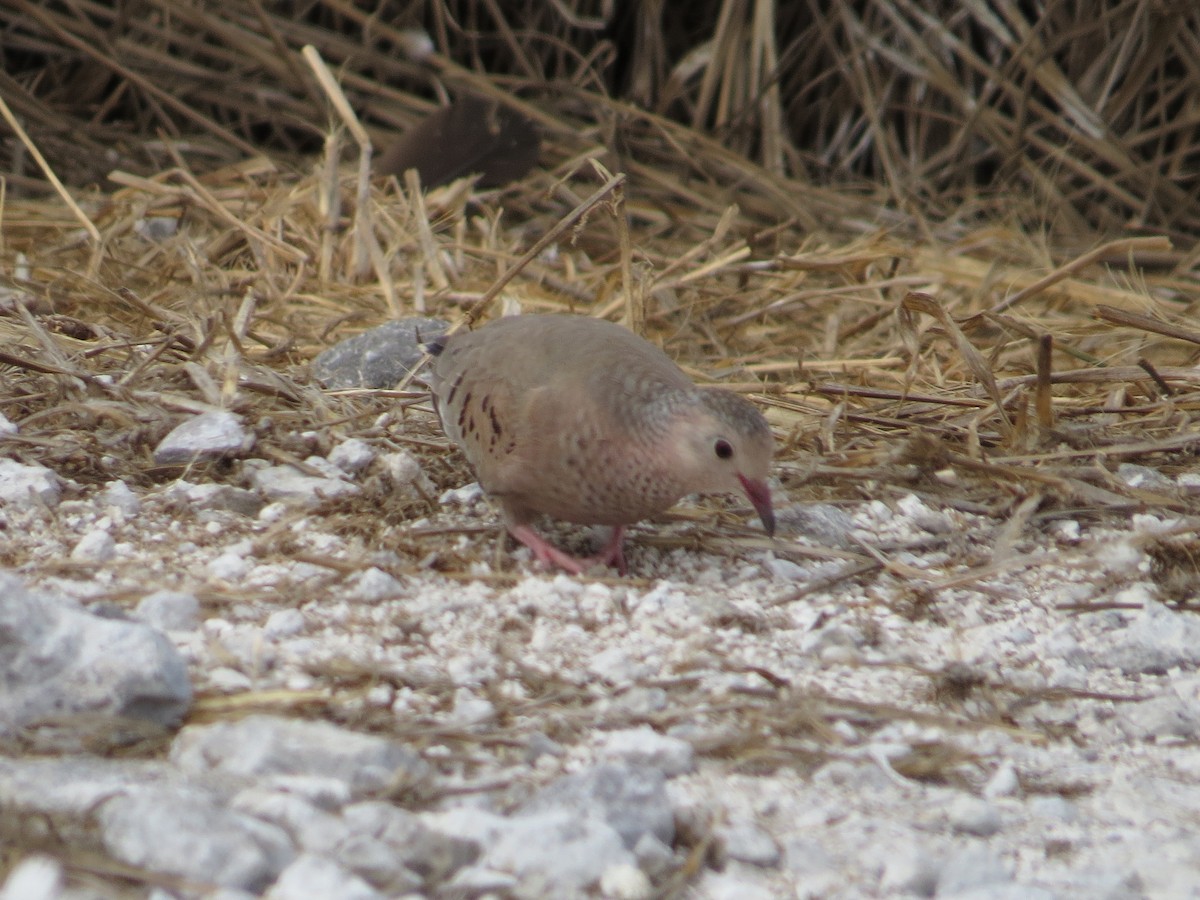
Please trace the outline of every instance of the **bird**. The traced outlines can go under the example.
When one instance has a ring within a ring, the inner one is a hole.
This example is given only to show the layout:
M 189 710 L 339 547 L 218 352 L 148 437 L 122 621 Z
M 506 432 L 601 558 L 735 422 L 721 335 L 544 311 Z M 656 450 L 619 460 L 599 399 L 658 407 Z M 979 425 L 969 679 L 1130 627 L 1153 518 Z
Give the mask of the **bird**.
M 579 575 L 600 563 L 627 574 L 624 545 L 627 526 L 665 511 L 686 494 L 715 492 L 745 493 L 769 536 L 774 534 L 775 518 L 767 480 L 774 449 L 772 432 L 762 413 L 745 397 L 722 388 L 697 386 L 662 350 L 619 324 L 581 315 L 529 314 L 498 318 L 472 331 L 461 331 L 425 342 L 433 362 L 427 380 L 445 435 L 462 449 L 484 492 L 498 504 L 508 532 L 548 568 Z M 594 557 L 577 558 L 552 545 L 533 528 L 539 514 L 574 524 L 612 526 L 611 537 Z

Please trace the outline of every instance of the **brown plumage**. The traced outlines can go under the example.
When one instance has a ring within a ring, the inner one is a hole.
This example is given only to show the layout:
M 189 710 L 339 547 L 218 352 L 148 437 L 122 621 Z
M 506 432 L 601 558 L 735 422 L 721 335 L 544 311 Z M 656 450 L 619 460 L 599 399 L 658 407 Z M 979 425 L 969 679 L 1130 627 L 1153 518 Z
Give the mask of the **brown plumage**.
M 577 574 L 596 561 L 625 568 L 622 550 L 625 526 L 664 511 L 681 497 L 692 492 L 744 492 L 771 534 L 775 520 L 766 480 L 773 451 L 772 433 L 760 412 L 742 396 L 719 389 L 698 387 L 660 350 L 617 324 L 579 316 L 532 315 L 502 318 L 472 332 L 459 333 L 430 344 L 436 356 L 430 383 L 445 433 L 462 448 L 483 489 L 498 502 L 511 535 L 531 548 L 539 560 Z M 613 525 L 613 537 L 598 557 L 581 561 L 549 545 L 531 526 L 538 513 L 574 523 Z

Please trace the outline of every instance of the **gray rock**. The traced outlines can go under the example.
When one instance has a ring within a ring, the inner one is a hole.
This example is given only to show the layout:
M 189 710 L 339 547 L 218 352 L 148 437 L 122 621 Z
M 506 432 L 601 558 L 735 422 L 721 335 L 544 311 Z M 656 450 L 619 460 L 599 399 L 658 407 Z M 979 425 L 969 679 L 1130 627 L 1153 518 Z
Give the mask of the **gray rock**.
M 393 859 L 406 869 L 427 880 L 442 881 L 459 869 L 474 862 L 480 855 L 480 843 L 466 837 L 449 834 L 426 825 L 420 816 L 383 802 L 363 802 L 347 807 L 343 812 L 344 821 L 355 834 L 369 836 L 388 847 Z
M 154 450 L 154 461 L 160 465 L 177 465 L 211 460 L 246 452 L 253 446 L 254 436 L 243 428 L 239 417 L 227 411 L 220 410 L 198 414 L 180 423 L 165 436 Z
M 329 453 L 328 460 L 344 472 L 351 474 L 357 474 L 366 468 L 376 458 L 376 452 L 366 441 L 356 438 L 350 438 L 340 443 Z
M 102 563 L 112 559 L 116 552 L 116 545 L 114 540 L 107 530 L 96 528 L 89 531 L 77 542 L 70 555 L 73 562 Z
M 369 388 L 373 389 L 390 388 L 402 380 L 425 354 L 420 344 L 444 333 L 450 324 L 440 319 L 414 317 L 402 320 L 388 322 L 341 342 L 319 354 L 312 362 L 312 370 L 316 379 L 329 389 Z
M 170 486 L 163 494 L 170 498 L 177 498 L 193 509 L 225 510 L 249 517 L 256 516 L 265 504 L 262 498 L 252 491 L 225 484 L 196 484 L 180 480 Z
M 1174 481 L 1156 469 L 1141 465 L 1130 463 L 1120 463 L 1116 470 L 1117 477 L 1133 488 L 1158 489 L 1173 489 L 1175 485 Z
M 119 860 L 130 865 L 197 882 L 261 891 L 273 880 L 295 853 L 285 833 L 275 826 L 219 805 L 211 795 L 193 788 L 166 784 L 139 787 L 132 792 L 108 798 L 100 804 L 96 814 L 105 848 Z
M 162 762 L 137 760 L 114 760 L 88 755 L 70 755 L 59 757 L 0 757 L 0 806 L 8 815 L 41 814 L 67 830 L 73 818 L 82 819 L 107 798 L 132 791 L 141 785 L 167 782 L 174 776 L 171 767 Z
M 560 810 L 511 817 L 493 844 L 486 849 L 483 865 L 515 874 L 520 882 L 513 892 L 516 897 L 529 898 L 583 896 L 590 887 L 597 885 L 605 872 L 618 865 L 636 865 L 635 857 L 625 846 L 620 835 L 605 822 L 593 817 Z
M 937 887 L 940 871 L 936 859 L 916 843 L 905 843 L 889 847 L 884 857 L 883 869 L 880 880 L 880 887 L 883 895 L 912 894 L 923 897 L 932 897 Z
M 998 811 L 991 803 L 973 796 L 963 794 L 955 797 L 947 807 L 947 816 L 952 829 L 957 832 L 982 837 L 988 837 L 998 832 L 1003 825 Z
M 254 786 L 240 792 L 230 801 L 230 808 L 277 826 L 288 834 L 294 844 L 304 851 L 323 852 L 350 837 L 350 829 L 342 819 L 334 813 L 321 809 L 304 797 L 286 790 Z
M 346 589 L 346 596 L 350 599 L 368 603 L 375 603 L 401 596 L 408 593 L 403 583 L 391 575 L 376 567 L 371 567 L 352 577 Z
M 341 900 L 374 900 L 383 896 L 365 881 L 326 857 L 308 853 L 300 856 L 293 861 L 264 895 L 267 900 L 315 900 L 319 898 L 337 898 Z
M 385 842 L 365 835 L 352 834 L 333 848 L 331 855 L 339 864 L 358 875 L 377 888 L 393 896 L 421 889 L 424 883 L 422 878 L 407 868 L 397 858 L 394 848 Z
M 652 877 L 659 877 L 675 866 L 676 862 L 672 849 L 650 833 L 644 833 L 639 839 L 633 849 L 634 854 L 638 861 L 640 868 Z
M 186 666 L 176 649 L 161 633 L 141 623 L 96 617 L 82 610 L 73 601 L 29 592 L 18 578 L 0 573 L 0 680 L 0 735 L 49 720 L 61 723 L 75 717 L 88 717 L 91 726 L 103 727 L 105 720 L 131 719 L 169 727 L 177 726 L 193 699 Z
M 446 885 L 444 894 L 449 897 L 483 898 L 494 896 L 510 896 L 519 883 L 517 878 L 512 874 L 480 866 L 470 866 L 459 871 Z
M 1007 883 L 979 885 L 968 889 L 947 894 L 940 891 L 937 896 L 946 900 L 1060 900 L 1053 892 L 1033 886 L 1011 882 Z
M 599 884 L 600 893 L 603 897 L 615 900 L 648 900 L 655 894 L 650 880 L 642 870 L 630 863 L 618 863 L 608 868 L 602 873 Z
M 674 841 L 674 817 L 665 789 L 665 778 L 660 770 L 648 767 L 613 764 L 604 764 L 582 772 L 566 776 L 548 785 L 521 807 L 521 812 L 525 814 L 550 810 L 566 810 L 577 820 L 591 816 L 600 818 L 619 834 L 627 847 L 634 847 L 643 834 L 650 833 L 669 846 Z
M 31 508 L 43 504 L 50 507 L 56 506 L 61 500 L 61 480 L 52 470 L 40 465 L 26 465 L 7 458 L 0 458 L 0 504 L 19 509 Z
M 141 599 L 134 611 L 135 618 L 154 628 L 164 631 L 192 631 L 198 626 L 199 602 L 195 594 L 166 590 L 162 590 L 147 595 Z
M 853 518 L 841 508 L 830 504 L 820 502 L 786 506 L 777 511 L 777 527 L 782 535 L 795 535 L 806 536 L 823 545 L 834 546 L 843 546 L 851 543 L 850 535 L 855 526 Z
M 141 504 L 139 499 L 126 483 L 120 480 L 116 480 L 108 483 L 98 498 L 101 504 L 107 508 L 116 510 L 127 517 L 135 515 L 139 512 Z
M 1193 667 L 1200 663 L 1200 619 L 1189 613 L 1179 613 L 1160 603 L 1147 601 L 1140 612 L 1135 614 L 1124 629 L 1115 629 L 1102 641 L 1098 641 L 1089 649 L 1079 648 L 1083 663 L 1117 668 L 1127 674 L 1139 673 L 1160 674 L 1174 667 Z
M 604 756 L 617 759 L 631 765 L 650 767 L 659 770 L 669 777 L 690 773 L 695 767 L 694 749 L 691 744 L 679 738 L 660 734 L 648 726 L 611 732 L 604 738 L 603 751 Z
M 303 632 L 307 626 L 303 613 L 294 607 L 272 611 L 263 627 L 263 635 L 268 638 L 275 639 L 297 636 Z
M 781 859 L 781 851 L 774 839 L 767 831 L 751 822 L 743 821 L 735 821 L 716 830 L 720 854 L 725 858 L 765 868 L 777 866 Z
M 57 860 L 46 856 L 35 855 L 25 857 L 12 868 L 0 891 L 0 900 L 58 900 L 62 895 L 63 871 L 62 866 Z
M 1009 868 L 997 857 L 982 847 L 967 847 L 948 855 L 944 860 L 938 879 L 936 897 L 956 896 L 981 887 L 1005 887 L 1012 884 Z
M 1117 709 L 1116 724 L 1127 737 L 1143 740 L 1156 740 L 1166 738 L 1178 738 L 1193 740 L 1200 736 L 1200 706 L 1188 702 L 1177 692 L 1179 685 L 1171 685 L 1166 694 L 1141 702 L 1122 704 Z
M 252 470 L 251 484 L 270 501 L 278 501 L 301 506 L 315 506 L 328 499 L 343 496 L 357 494 L 361 489 L 356 485 L 340 478 L 307 474 L 290 465 L 277 465 Z
M 429 775 L 429 766 L 413 752 L 397 743 L 380 737 L 353 732 L 325 722 L 296 720 L 257 715 L 234 721 L 187 727 L 180 732 L 171 749 L 170 758 L 186 773 L 199 776 L 211 772 L 248 779 L 270 776 L 317 775 L 344 781 L 355 796 L 423 782 Z

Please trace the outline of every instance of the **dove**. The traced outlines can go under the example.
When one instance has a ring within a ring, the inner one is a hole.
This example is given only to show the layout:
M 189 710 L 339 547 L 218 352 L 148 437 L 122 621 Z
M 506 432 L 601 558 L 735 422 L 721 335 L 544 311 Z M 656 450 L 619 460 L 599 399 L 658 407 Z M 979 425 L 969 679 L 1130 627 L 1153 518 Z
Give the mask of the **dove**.
M 776 524 L 767 479 L 773 452 L 773 435 L 762 413 L 743 396 L 718 388 L 696 386 L 663 351 L 622 326 L 604 320 L 572 315 L 521 315 L 497 319 L 475 330 L 434 339 L 425 345 L 434 359 L 428 382 L 445 435 L 462 449 L 484 492 L 498 504 L 508 532 L 546 566 L 579 575 L 596 564 L 614 566 L 625 575 L 624 537 L 628 526 L 665 510 L 688 493 L 744 492 L 770 536 Z M 551 545 L 532 525 L 540 514 L 574 524 L 612 526 L 611 538 L 597 556 L 579 559 Z

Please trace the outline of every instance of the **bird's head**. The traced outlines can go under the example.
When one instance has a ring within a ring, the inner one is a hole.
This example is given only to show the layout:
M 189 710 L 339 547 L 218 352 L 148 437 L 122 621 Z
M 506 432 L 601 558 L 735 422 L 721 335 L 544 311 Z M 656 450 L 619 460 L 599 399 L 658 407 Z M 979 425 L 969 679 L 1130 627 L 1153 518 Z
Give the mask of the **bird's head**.
M 760 411 L 742 396 L 722 389 L 706 388 L 698 390 L 698 404 L 678 416 L 674 430 L 680 451 L 681 476 L 692 492 L 744 492 L 758 514 L 768 534 L 774 534 L 775 520 L 767 479 L 774 448 L 770 428 Z

